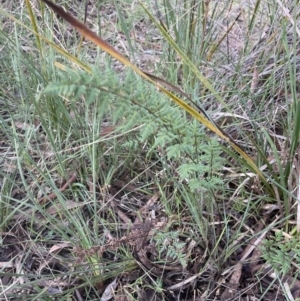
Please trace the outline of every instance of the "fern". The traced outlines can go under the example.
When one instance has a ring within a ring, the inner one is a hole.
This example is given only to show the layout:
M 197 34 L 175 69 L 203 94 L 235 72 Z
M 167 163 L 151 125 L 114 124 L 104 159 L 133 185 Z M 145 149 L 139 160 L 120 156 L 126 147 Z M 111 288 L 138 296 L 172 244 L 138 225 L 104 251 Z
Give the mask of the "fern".
M 118 124 L 121 132 L 125 132 L 136 126 L 140 127 L 138 132 L 127 136 L 118 147 L 131 147 L 139 151 L 139 143 L 146 146 L 148 156 L 160 150 L 164 164 L 172 163 L 176 170 L 170 169 L 172 176 L 177 174 L 180 181 L 186 181 L 192 190 L 214 189 L 221 185 L 221 180 L 215 175 L 224 163 L 220 154 L 221 150 L 216 139 L 208 138 L 202 126 L 195 120 L 188 120 L 184 112 L 154 88 L 135 76 L 131 71 L 121 78 L 108 68 L 104 72 L 100 73 L 95 70 L 92 75 L 77 71 L 70 71 L 63 75 L 58 83 L 51 83 L 45 90 L 46 94 L 54 96 L 60 95 L 66 97 L 71 103 L 82 99 L 87 107 L 92 111 L 94 105 L 100 103 L 101 110 L 100 114 L 114 124 Z
M 187 265 L 187 261 L 185 251 L 186 243 L 180 240 L 179 234 L 181 234 L 177 231 L 169 231 L 171 232 L 166 232 L 164 233 L 160 232 L 155 235 L 152 240 L 152 241 L 155 245 L 157 250 L 159 250 L 158 260 L 167 263 L 166 261 L 172 259 L 170 260 L 176 261 L 178 260 L 183 267 L 185 269 Z
M 275 236 L 267 240 L 265 240 L 263 245 L 261 248 L 262 253 L 262 257 L 266 260 L 267 263 L 271 265 L 278 275 L 285 275 L 289 273 L 292 267 L 292 261 L 299 265 L 300 261 L 300 242 L 299 237 L 293 237 L 287 240 L 283 235 L 282 231 L 275 232 Z

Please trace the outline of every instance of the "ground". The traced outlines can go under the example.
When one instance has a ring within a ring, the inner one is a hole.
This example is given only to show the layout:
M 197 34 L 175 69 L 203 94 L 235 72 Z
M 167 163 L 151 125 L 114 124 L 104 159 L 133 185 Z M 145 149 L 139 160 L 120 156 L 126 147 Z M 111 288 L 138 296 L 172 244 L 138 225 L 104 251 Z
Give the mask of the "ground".
M 1 189 L 0 212 L 0 260 L 1 300 L 264 300 L 295 300 L 300 297 L 300 284 L 297 273 L 300 258 L 298 208 L 298 187 L 299 169 L 298 156 L 299 126 L 296 118 L 299 114 L 298 91 L 297 29 L 293 25 L 297 19 L 292 3 L 286 4 L 289 9 L 287 14 L 279 1 L 273 3 L 247 2 L 236 3 L 184 1 L 158 1 L 144 3 L 150 17 L 138 1 L 118 1 L 56 2 L 86 25 L 143 71 L 159 77 L 158 82 L 212 120 L 211 131 L 186 113 L 159 89 L 130 72 L 124 64 L 110 57 L 39 1 L 3 2 L 0 12 L 2 24 L 1 33 L 0 122 L 0 181 Z M 169 34 L 176 44 L 167 43 Z M 164 36 L 163 28 L 170 30 Z

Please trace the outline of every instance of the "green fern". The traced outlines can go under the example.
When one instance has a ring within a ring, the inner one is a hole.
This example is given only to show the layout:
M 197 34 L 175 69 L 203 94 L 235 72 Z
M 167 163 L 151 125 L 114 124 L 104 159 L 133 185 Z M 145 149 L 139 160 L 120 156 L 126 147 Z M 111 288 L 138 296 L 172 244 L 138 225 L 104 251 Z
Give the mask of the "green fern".
M 266 260 L 267 263 L 271 265 L 274 270 L 280 275 L 285 275 L 289 273 L 292 267 L 292 262 L 299 264 L 300 262 L 300 241 L 299 237 L 293 237 L 287 240 L 283 235 L 282 231 L 276 232 L 274 237 L 265 240 L 263 245 L 261 248 L 262 253 L 262 257 Z
M 183 268 L 186 268 L 187 264 L 187 260 L 185 252 L 186 243 L 181 240 L 179 236 L 181 234 L 177 231 L 172 231 L 168 232 L 164 232 L 166 233 L 159 232 L 153 237 L 152 241 L 155 245 L 159 253 L 158 257 L 158 261 L 162 261 L 166 263 L 167 260 L 179 261 Z
M 221 149 L 216 139 L 208 138 L 207 134 L 201 125 L 196 120 L 188 120 L 186 114 L 181 109 L 152 87 L 138 78 L 130 71 L 122 78 L 116 75 L 114 71 L 107 68 L 104 72 L 100 73 L 95 70 L 92 75 L 77 71 L 68 71 L 62 75 L 61 80 L 57 83 L 51 83 L 45 90 L 46 94 L 54 96 L 64 96 L 71 104 L 82 99 L 87 107 L 92 110 L 94 102 L 101 103 L 101 114 L 113 124 L 118 124 L 120 131 L 124 133 L 136 126 L 140 128 L 138 132 L 127 136 L 118 147 L 132 147 L 136 150 L 140 149 L 138 144 L 147 145 L 147 156 L 156 153 L 159 148 L 164 165 L 171 162 L 175 169 L 170 169 L 172 176 L 178 175 L 180 182 L 185 181 L 192 190 L 205 190 L 219 187 L 223 183 L 216 174 L 224 163 L 220 155 Z

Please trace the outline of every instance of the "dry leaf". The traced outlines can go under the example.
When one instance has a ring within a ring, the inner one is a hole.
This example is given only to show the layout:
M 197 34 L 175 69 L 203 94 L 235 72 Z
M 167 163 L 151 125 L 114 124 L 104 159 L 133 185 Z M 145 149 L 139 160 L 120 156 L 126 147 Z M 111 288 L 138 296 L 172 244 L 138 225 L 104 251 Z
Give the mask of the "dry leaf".
M 54 204 L 47 209 L 47 213 L 53 215 L 60 211 L 67 209 L 68 210 L 76 208 L 85 205 L 82 203 L 80 203 L 72 201 L 67 201 L 63 204 L 65 205 L 59 204 Z
M 113 298 L 114 296 L 114 292 L 117 286 L 117 280 L 115 277 L 114 281 L 109 284 L 106 288 L 100 299 L 100 301 L 107 301 Z

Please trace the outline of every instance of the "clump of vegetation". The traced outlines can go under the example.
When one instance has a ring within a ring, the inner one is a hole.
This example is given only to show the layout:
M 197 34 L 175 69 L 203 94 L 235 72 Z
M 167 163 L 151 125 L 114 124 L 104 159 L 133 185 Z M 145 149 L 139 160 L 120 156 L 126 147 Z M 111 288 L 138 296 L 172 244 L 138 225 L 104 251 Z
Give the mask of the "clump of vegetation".
M 291 271 L 292 267 L 292 263 L 299 264 L 300 260 L 300 246 L 298 237 L 292 237 L 289 239 L 285 239 L 283 235 L 282 231 L 276 231 L 274 236 L 269 239 L 264 241 L 263 247 L 261 248 L 262 252 L 262 256 L 272 267 L 279 275 L 287 275 Z
M 298 98 L 298 36 L 296 3 L 283 4 L 279 1 L 247 3 L 200 1 L 164 1 L 153 6 L 147 3 L 107 2 L 88 1 L 84 3 L 64 2 L 64 8 L 56 11 L 62 18 L 58 19 L 49 1 L 26 1 L 19 3 L 6 1 L 0 11 L 3 26 L 1 30 L 0 111 L 0 190 L 0 262 L 2 290 L 0 296 L 8 300 L 24 298 L 28 300 L 148 300 L 199 299 L 204 300 L 242 298 L 250 293 L 256 299 L 297 298 L 299 280 L 294 276 L 299 258 L 299 242 L 296 233 L 300 232 L 298 194 L 299 105 Z M 66 10 L 85 23 L 86 29 L 66 14 Z M 88 29 L 93 29 L 99 37 L 92 36 Z M 84 36 L 77 35 L 73 28 L 78 29 Z M 275 236 L 269 231 L 276 226 Z M 100 51 L 89 39 L 105 51 Z M 282 234 L 292 238 L 285 241 Z

